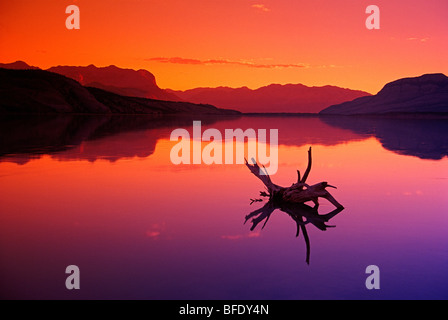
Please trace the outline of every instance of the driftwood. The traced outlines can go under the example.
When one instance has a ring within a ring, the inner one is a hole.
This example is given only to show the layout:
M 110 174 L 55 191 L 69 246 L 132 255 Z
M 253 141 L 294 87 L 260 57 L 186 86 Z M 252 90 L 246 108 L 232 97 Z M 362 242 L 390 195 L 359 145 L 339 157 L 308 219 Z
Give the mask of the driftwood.
M 344 207 L 325 189 L 328 187 L 337 188 L 325 182 L 321 182 L 313 185 L 308 185 L 306 182 L 310 172 L 312 163 L 311 146 L 308 151 L 308 165 L 302 178 L 299 170 L 297 170 L 298 178 L 296 183 L 294 183 L 289 187 L 282 187 L 273 183 L 265 168 L 261 169 L 254 159 L 252 159 L 253 164 L 249 164 L 245 158 L 245 164 L 256 177 L 261 180 L 267 189 L 267 192 L 261 191 L 259 196 L 267 197 L 275 202 L 282 203 L 304 203 L 311 200 L 315 205 L 316 209 L 319 205 L 319 198 L 323 198 L 326 199 L 338 209 L 343 209 Z
M 245 164 L 254 175 L 263 182 L 267 190 L 260 192 L 260 196 L 269 198 L 269 201 L 262 207 L 252 212 L 245 217 L 245 223 L 252 218 L 252 224 L 251 231 L 253 231 L 258 224 L 265 221 L 261 229 L 263 229 L 274 211 L 278 209 L 286 213 L 296 222 L 297 228 L 296 237 L 298 237 L 301 229 L 304 236 L 307 251 L 306 256 L 306 261 L 309 265 L 310 255 L 310 240 L 305 226 L 310 223 L 319 229 L 324 231 L 330 227 L 335 227 L 325 224 L 332 218 L 345 208 L 325 189 L 328 187 L 337 188 L 330 185 L 326 182 L 321 182 L 310 186 L 306 182 L 311 170 L 312 163 L 311 146 L 308 151 L 308 165 L 302 178 L 299 170 L 297 170 L 297 182 L 288 187 L 282 187 L 273 183 L 265 168 L 261 168 L 253 158 L 253 164 L 249 164 L 246 159 Z M 337 208 L 326 214 L 319 214 L 318 210 L 319 204 L 319 198 L 325 198 Z M 263 201 L 261 199 L 250 199 L 251 203 Z M 314 203 L 314 208 L 304 203 L 310 201 Z

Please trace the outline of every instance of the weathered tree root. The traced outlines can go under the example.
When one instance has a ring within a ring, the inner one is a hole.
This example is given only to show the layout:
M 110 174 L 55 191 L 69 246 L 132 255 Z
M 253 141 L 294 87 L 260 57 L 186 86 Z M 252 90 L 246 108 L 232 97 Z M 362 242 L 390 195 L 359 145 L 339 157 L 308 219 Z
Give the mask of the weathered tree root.
M 344 207 L 325 189 L 328 187 L 337 188 L 330 185 L 326 182 L 322 182 L 312 185 L 311 186 L 305 183 L 310 173 L 312 163 L 311 146 L 308 151 L 308 165 L 302 178 L 298 169 L 297 171 L 298 177 L 297 182 L 288 187 L 282 187 L 273 183 L 265 168 L 261 169 L 254 159 L 252 159 L 253 164 L 249 164 L 245 158 L 245 164 L 256 177 L 261 180 L 267 189 L 268 194 L 264 191 L 260 192 L 260 196 L 269 196 L 269 199 L 277 202 L 294 203 L 304 203 L 311 200 L 315 205 L 316 209 L 319 205 L 318 197 L 326 199 L 338 209 L 343 209 Z

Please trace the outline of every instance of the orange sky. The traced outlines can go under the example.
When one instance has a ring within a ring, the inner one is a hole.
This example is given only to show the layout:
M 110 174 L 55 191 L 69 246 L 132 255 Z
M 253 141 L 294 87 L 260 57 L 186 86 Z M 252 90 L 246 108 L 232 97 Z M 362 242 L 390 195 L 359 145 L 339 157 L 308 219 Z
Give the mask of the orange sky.
M 258 87 L 272 83 L 302 83 L 306 85 L 336 85 L 376 93 L 385 83 L 399 78 L 437 72 L 448 74 L 448 0 L 403 0 L 381 1 L 339 0 L 327 1 L 269 0 L 72 0 L 0 1 L 0 62 L 6 63 L 21 60 L 44 69 L 56 65 L 88 65 L 105 66 L 113 64 L 123 68 L 146 69 L 155 75 L 159 86 L 163 88 L 186 89 L 202 86 Z M 65 26 L 65 8 L 72 4 L 79 5 L 81 30 L 67 30 Z M 380 30 L 369 30 L 365 27 L 366 7 L 375 3 L 380 9 Z

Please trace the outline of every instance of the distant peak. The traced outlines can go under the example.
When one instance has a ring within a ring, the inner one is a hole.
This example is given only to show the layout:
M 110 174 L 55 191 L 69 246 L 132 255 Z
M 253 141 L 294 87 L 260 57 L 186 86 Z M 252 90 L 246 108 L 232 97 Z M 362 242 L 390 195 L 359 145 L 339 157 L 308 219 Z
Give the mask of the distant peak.
M 420 76 L 403 78 L 390 82 L 389 84 L 397 83 L 401 82 L 405 82 L 428 81 L 444 81 L 448 80 L 448 78 L 445 74 L 441 73 L 427 73 L 429 74 L 424 74 Z
M 448 78 L 445 74 L 441 73 L 432 73 L 428 74 L 424 74 L 420 76 L 414 77 L 408 77 L 399 79 L 388 83 L 381 89 L 379 93 L 386 91 L 395 87 L 405 85 L 414 85 L 419 86 L 423 84 L 429 84 L 442 85 L 444 86 L 448 84 Z
M 110 66 L 103 67 L 99 67 L 101 70 L 101 68 L 106 69 L 121 69 L 126 70 L 126 68 L 119 68 L 118 66 L 114 65 L 108 65 Z
M 10 63 L 0 63 L 0 67 L 8 69 L 40 69 L 37 67 L 31 66 L 25 62 L 20 60 L 17 60 L 17 61 Z

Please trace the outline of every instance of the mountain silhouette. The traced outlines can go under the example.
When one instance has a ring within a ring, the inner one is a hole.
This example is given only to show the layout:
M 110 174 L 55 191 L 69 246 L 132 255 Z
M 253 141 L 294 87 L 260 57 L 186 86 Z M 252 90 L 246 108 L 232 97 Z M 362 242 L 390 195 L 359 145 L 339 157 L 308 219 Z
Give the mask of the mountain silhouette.
M 440 73 L 434 74 L 427 74 L 417 77 L 400 79 L 386 84 L 383 89 L 373 96 L 361 97 L 352 101 L 342 103 L 337 105 L 333 105 L 320 112 L 322 114 L 337 114 L 344 115 L 367 114 L 407 113 L 448 113 L 448 77 Z
M 246 113 L 317 113 L 331 105 L 342 102 L 352 100 L 356 98 L 370 95 L 369 93 L 361 91 L 342 88 L 334 86 L 310 87 L 300 84 L 288 84 L 284 85 L 276 84 L 273 84 L 253 90 L 246 87 L 236 88 L 223 87 L 211 88 L 199 88 L 183 91 L 179 91 L 167 90 L 184 100 L 196 103 L 208 103 L 223 108 L 228 108 L 240 111 Z
M 129 96 L 154 99 L 173 101 L 180 101 L 175 95 L 164 90 L 158 87 L 156 80 L 154 75 L 148 71 L 143 69 L 137 70 L 120 68 L 113 65 L 106 67 L 97 67 L 92 64 L 88 66 L 58 66 L 47 69 L 49 71 L 60 74 L 73 79 L 85 86 L 93 87 L 101 89 L 125 96 Z
M 238 111 L 217 108 L 211 105 L 203 104 L 196 104 L 188 102 L 168 101 L 135 97 L 127 96 L 123 96 L 101 89 L 91 87 L 87 87 L 87 90 L 100 102 L 107 106 L 114 113 L 129 114 L 146 114 L 150 113 L 161 114 L 198 114 L 202 115 L 213 114 L 239 114 Z
M 93 95 L 85 88 L 75 81 L 54 73 L 49 72 L 42 70 L 22 70 L 4 69 L 0 68 L 0 113 L 106 113 L 110 113 L 109 108 L 97 101 Z
M 22 61 L 15 61 L 17 62 L 9 63 L 0 63 L 0 68 L 12 69 L 17 70 L 36 69 L 40 69 L 40 68 L 28 65 L 26 62 Z
M 72 79 L 84 86 L 94 87 L 115 93 L 120 95 L 137 97 L 171 101 L 177 101 L 181 100 L 177 96 L 158 87 L 156 80 L 154 75 L 148 71 L 143 69 L 137 70 L 120 68 L 113 65 L 106 67 L 97 67 L 92 64 L 88 66 L 56 66 L 45 70 L 60 74 Z M 12 63 L 0 63 L 0 68 L 20 70 L 35 69 L 40 69 L 40 68 L 28 65 L 25 61 L 17 61 Z
M 51 67 L 46 71 L 54 72 L 75 80 L 83 86 L 97 88 L 124 96 L 128 96 L 169 101 L 191 102 L 198 104 L 210 104 L 220 108 L 237 110 L 246 113 L 317 113 L 331 105 L 370 95 L 366 92 L 342 88 L 334 86 L 310 87 L 300 84 L 273 84 L 253 90 L 246 87 L 236 88 L 223 87 L 213 88 L 199 88 L 183 91 L 178 91 L 167 89 L 162 89 L 157 86 L 155 76 L 147 70 L 124 69 L 113 65 L 106 67 L 97 67 L 93 65 L 87 66 L 59 66 Z M 29 69 L 34 68 L 21 61 L 0 65 L 1 67 L 12 69 Z
M 234 114 L 239 112 L 228 110 L 222 110 L 210 105 L 201 105 L 184 102 L 174 102 L 123 96 L 95 88 L 86 88 L 76 81 L 59 74 L 43 70 L 17 70 L 0 68 L 0 113 L 19 114 L 72 113 L 85 113 L 104 114 L 111 113 L 136 114 Z

